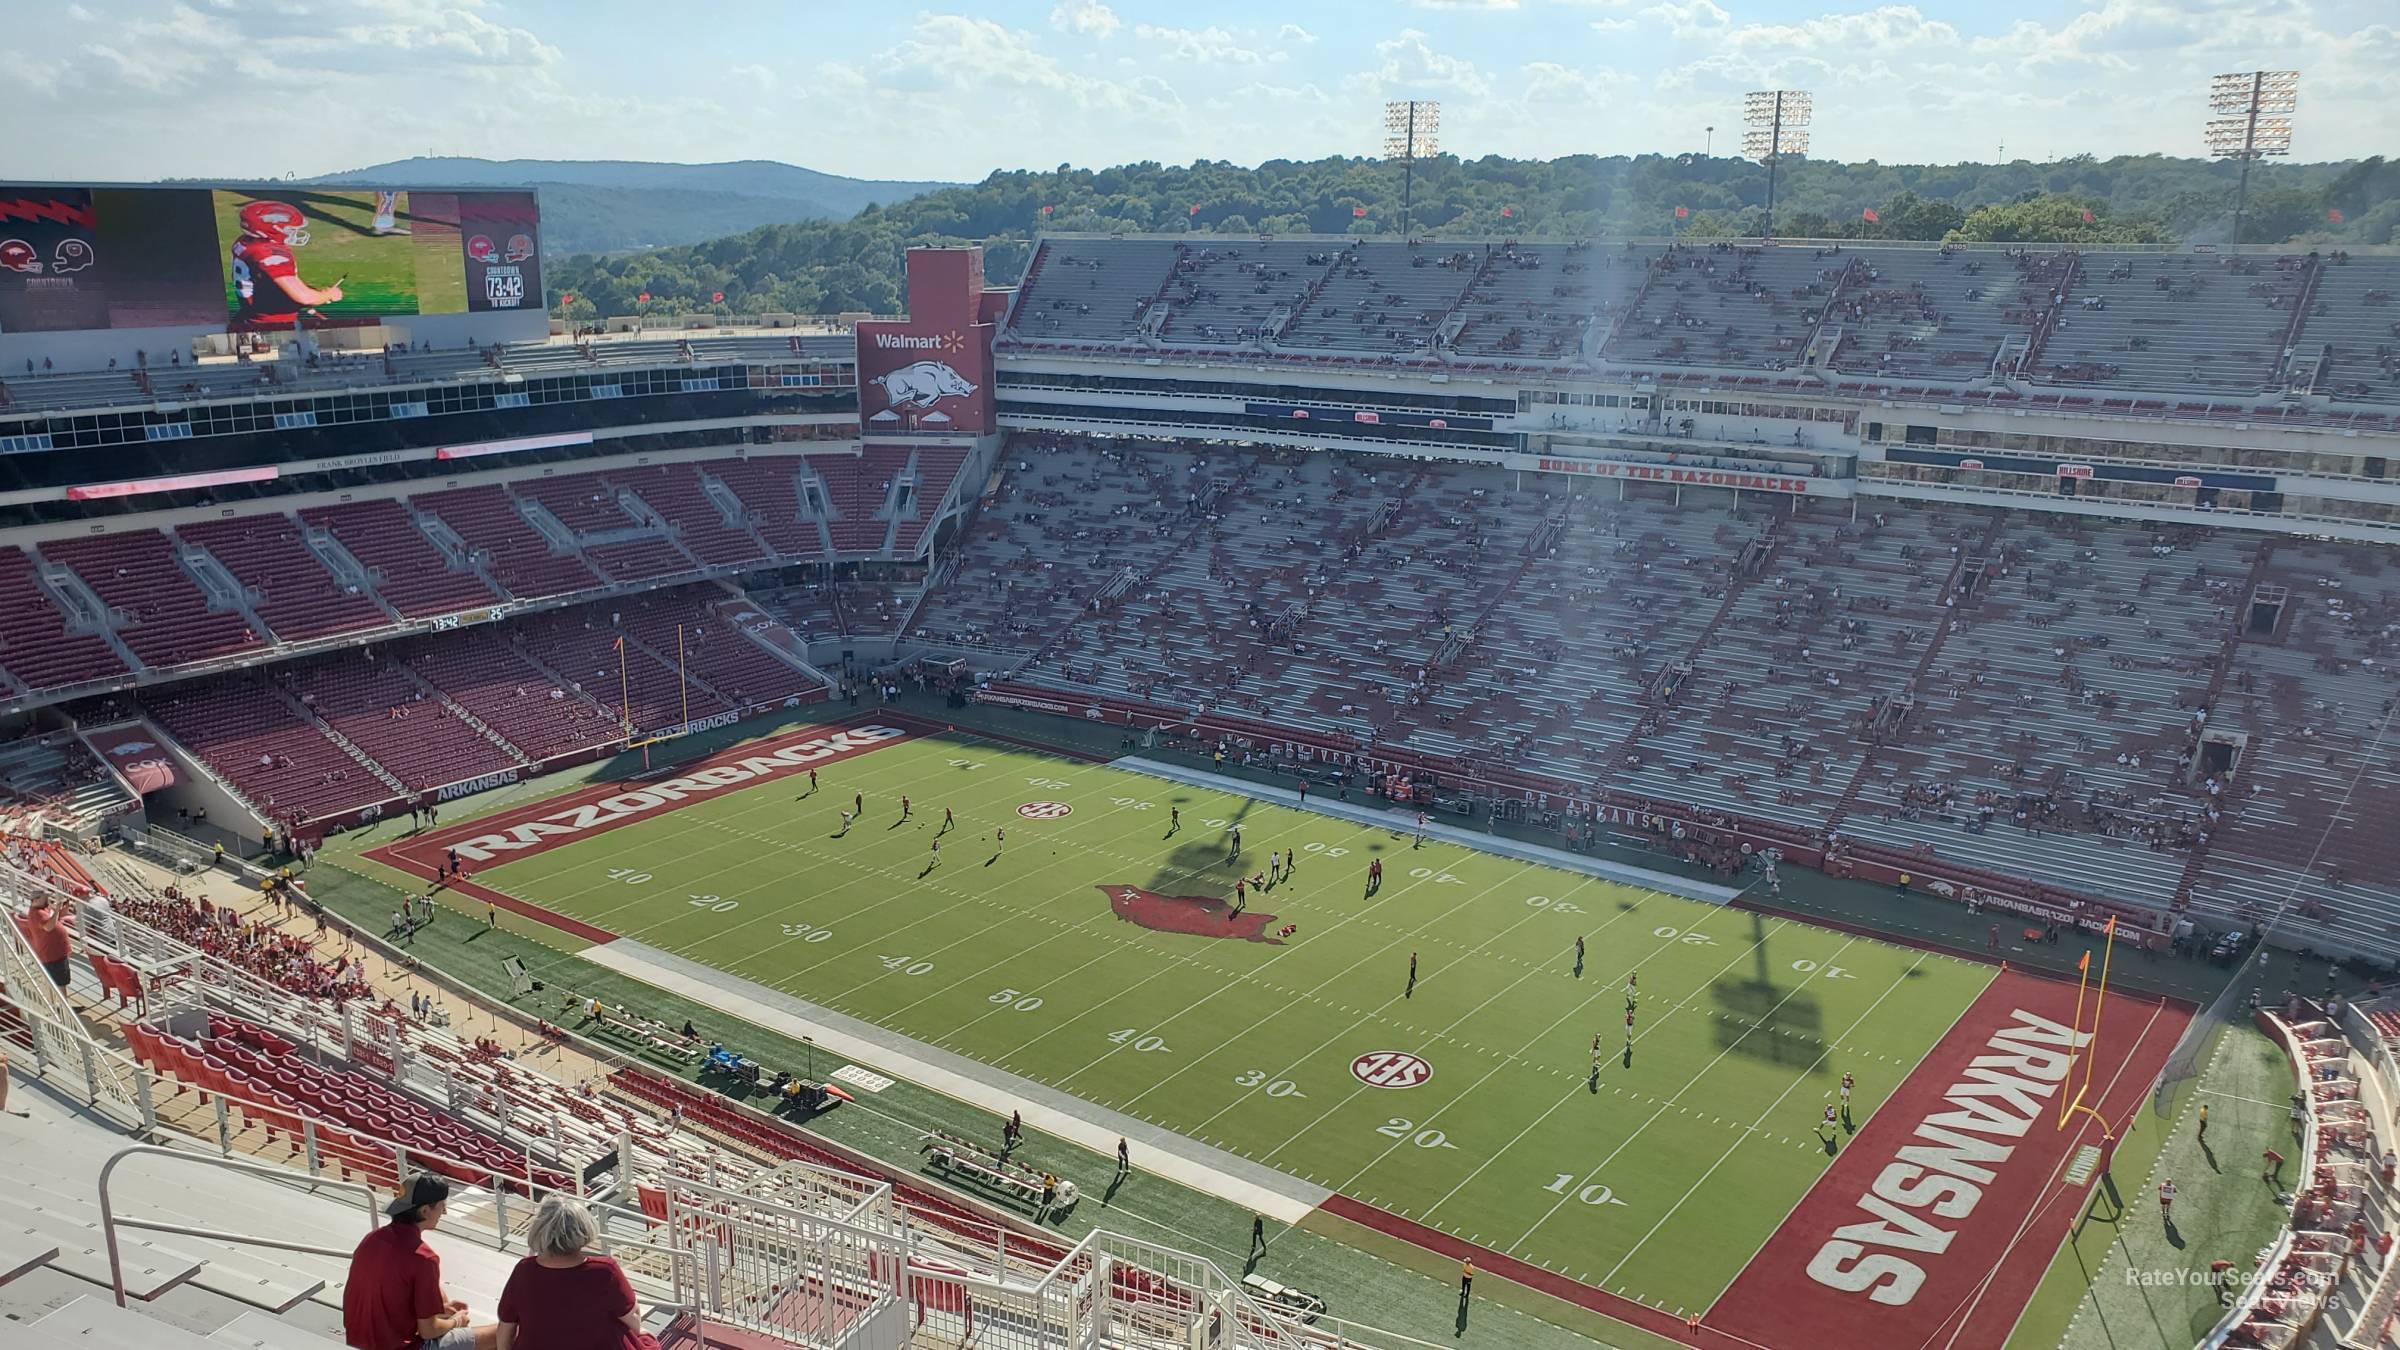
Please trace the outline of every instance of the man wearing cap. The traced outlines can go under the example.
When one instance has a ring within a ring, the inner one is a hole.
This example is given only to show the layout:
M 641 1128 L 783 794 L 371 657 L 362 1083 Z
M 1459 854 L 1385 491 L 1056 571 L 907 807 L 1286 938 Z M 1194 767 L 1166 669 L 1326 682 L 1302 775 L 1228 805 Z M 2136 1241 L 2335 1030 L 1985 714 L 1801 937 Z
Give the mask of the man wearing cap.
M 439 1255 L 424 1238 L 445 1213 L 450 1186 L 439 1176 L 421 1173 L 385 1210 L 392 1222 L 366 1237 L 354 1251 L 343 1299 L 345 1342 L 356 1350 L 494 1350 L 498 1343 L 498 1324 L 473 1326 L 465 1303 L 449 1298 L 440 1281 Z

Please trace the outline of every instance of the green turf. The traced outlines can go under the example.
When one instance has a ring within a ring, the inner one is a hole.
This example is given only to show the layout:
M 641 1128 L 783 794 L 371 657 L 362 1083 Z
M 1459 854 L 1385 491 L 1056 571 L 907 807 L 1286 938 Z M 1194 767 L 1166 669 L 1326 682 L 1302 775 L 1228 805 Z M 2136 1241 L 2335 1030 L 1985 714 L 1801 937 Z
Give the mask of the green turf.
M 2254 1027 L 2240 1023 L 2222 1030 L 2201 1078 L 2174 1094 L 2163 1116 L 2145 1106 L 2115 1153 L 2110 1177 L 2090 1197 L 2085 1211 L 2009 1340 L 2011 1350 L 2113 1350 L 2197 1343 L 2224 1311 L 2216 1288 L 2203 1280 L 2212 1261 L 2226 1258 L 2246 1273 L 2257 1250 L 2271 1243 L 2290 1218 L 2290 1208 L 2260 1176 L 2261 1152 L 2270 1146 L 2296 1160 L 2301 1152 L 2287 1109 L 2295 1073 L 2288 1055 Z M 2171 1232 L 2161 1220 L 2155 1189 L 2167 1177 L 2176 1179 L 2175 1226 Z M 2197 1132 L 2197 1106 L 2209 1105 L 2209 1132 L 2204 1145 Z
M 1860 1122 L 1990 981 L 1988 968 L 1431 842 L 1420 851 L 1392 832 L 964 738 L 904 741 L 826 769 L 818 796 L 791 780 L 723 795 L 544 854 L 479 870 L 478 881 L 1207 1141 L 1513 1255 L 1670 1308 L 1705 1306 L 1829 1163 L 1811 1128 L 1842 1071 L 1860 1075 Z M 1228 895 L 1225 831 L 1237 821 L 1246 835 L 1240 872 L 1264 871 L 1267 849 L 1300 849 L 1299 875 L 1252 905 L 1300 928 L 1286 946 L 1154 932 L 1116 918 L 1102 887 L 1132 885 L 1171 895 Z M 1387 1049 L 1423 1055 L 1434 1076 L 1406 1091 L 1369 1088 L 1350 1075 L 1353 1057 Z M 1623 1057 L 1626 976 L 1639 969 L 1641 997 L 1630 1064 Z M 1067 803 L 1064 820 L 1024 819 L 1015 809 L 1031 800 Z M 865 792 L 866 817 L 838 838 L 838 808 Z M 1380 894 L 1364 896 L 1364 867 L 1381 855 L 1388 871 Z M 944 806 L 960 819 L 930 866 Z M 1422 961 L 1414 996 L 1404 990 L 1410 951 Z M 1587 969 L 1572 969 L 1576 934 L 1589 939 Z M 1593 1074 L 1593 1035 L 1607 1052 Z
M 420 283 L 420 243 L 409 236 L 405 197 L 398 221 L 401 233 L 378 235 L 372 229 L 376 196 L 373 191 L 334 191 L 293 187 L 269 192 L 219 191 L 215 199 L 229 313 L 238 313 L 239 301 L 230 263 L 231 244 L 240 237 L 239 209 L 257 199 L 281 200 L 299 208 L 308 220 L 309 243 L 292 251 L 300 277 L 320 290 L 340 281 L 345 298 L 317 308 L 325 318 L 358 318 L 463 311 L 463 265 L 454 233 L 442 236 L 449 249 L 449 281 L 431 293 Z

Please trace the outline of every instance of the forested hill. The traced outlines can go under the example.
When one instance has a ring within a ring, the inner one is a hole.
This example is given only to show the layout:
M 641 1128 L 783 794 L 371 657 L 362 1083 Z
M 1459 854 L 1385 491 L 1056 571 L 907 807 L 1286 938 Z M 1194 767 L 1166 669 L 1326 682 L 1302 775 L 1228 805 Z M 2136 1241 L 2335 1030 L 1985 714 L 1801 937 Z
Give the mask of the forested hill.
M 446 186 L 536 187 L 542 195 L 544 248 L 551 253 L 607 252 L 696 243 L 776 222 L 845 218 L 874 203 L 889 204 L 955 183 L 853 179 L 774 161 L 754 160 L 698 164 L 621 161 L 497 160 L 460 157 L 419 157 L 324 176 L 315 182 L 378 184 L 405 183 Z
M 1251 170 L 1224 163 L 996 173 L 979 184 L 933 191 L 840 220 L 779 223 L 696 245 L 609 257 L 554 260 L 548 269 L 549 299 L 575 317 L 645 312 L 899 311 L 902 251 L 910 245 L 984 243 L 988 279 L 1005 286 L 1020 276 L 1035 230 L 1386 233 L 1398 230 L 1403 178 L 1396 164 L 1332 157 L 1310 162 L 1272 161 Z M 2230 234 L 2236 165 L 2151 156 L 1995 165 L 1907 165 L 1798 161 L 1785 164 L 1778 181 L 1777 234 L 1784 236 L 2106 243 L 2220 241 Z M 1722 157 L 1582 157 L 1545 161 L 1443 158 L 1418 165 L 1413 192 L 1414 227 L 1423 235 L 1527 237 L 1714 237 L 1757 233 L 1767 180 L 1759 165 Z M 2346 164 L 2262 164 L 2252 172 L 2247 239 L 2329 247 L 2391 243 L 2400 232 L 2400 165 L 2376 159 Z

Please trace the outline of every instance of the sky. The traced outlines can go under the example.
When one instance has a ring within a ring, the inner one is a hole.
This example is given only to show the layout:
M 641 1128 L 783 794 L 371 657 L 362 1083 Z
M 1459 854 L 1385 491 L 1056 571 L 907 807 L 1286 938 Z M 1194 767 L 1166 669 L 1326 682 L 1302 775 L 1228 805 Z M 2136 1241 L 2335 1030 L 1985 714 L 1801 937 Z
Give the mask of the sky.
M 975 180 L 995 169 L 1378 154 L 1386 99 L 1439 99 L 1441 149 L 1468 158 L 1736 150 L 1743 93 L 1776 86 L 1812 92 L 1818 157 L 1905 163 L 2201 151 L 2210 74 L 2265 66 L 2302 72 L 2292 157 L 2312 161 L 2400 154 L 2389 72 L 2400 70 L 2400 3 L 2388 0 L 1948 0 L 1862 6 L 1819 0 L 1229 0 L 1180 5 L 1134 0 L 1011 0 L 919 6 L 893 0 L 72 0 L 14 28 L 0 52 L 0 124 L 13 128 L 0 177 L 101 181 L 322 174 L 415 155 L 700 161 L 766 158 L 864 178 Z

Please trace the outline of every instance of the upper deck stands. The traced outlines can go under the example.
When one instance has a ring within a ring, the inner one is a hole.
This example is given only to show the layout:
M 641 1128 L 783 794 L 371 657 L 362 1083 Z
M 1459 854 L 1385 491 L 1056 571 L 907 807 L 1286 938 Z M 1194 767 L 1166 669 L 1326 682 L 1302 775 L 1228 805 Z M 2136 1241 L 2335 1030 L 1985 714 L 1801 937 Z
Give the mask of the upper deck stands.
M 1056 240 L 1043 245 L 1014 305 L 1013 332 L 1029 340 L 1115 344 L 1131 342 L 1141 330 L 1146 311 L 1173 267 L 1178 245 L 1167 239 L 1146 238 L 1110 241 L 1103 247 L 1086 246 L 1082 241 Z
M 46 558 L 69 565 L 100 599 L 127 620 L 117 633 L 143 663 L 157 667 L 202 660 L 264 645 L 238 611 L 211 609 L 211 602 L 177 559 L 175 543 L 159 530 L 142 530 L 42 542 L 39 550 Z
M 1797 365 L 1847 263 L 1841 256 L 1825 252 L 1720 245 L 1671 249 L 1652 262 L 1654 272 L 1640 298 L 1620 322 L 1605 355 L 1623 363 L 1781 369 Z
M 2339 400 L 2387 404 L 2400 403 L 2400 257 L 2335 255 L 2323 266 L 2315 286 L 2296 365 L 2312 361 L 2318 348 L 2330 348 L 2330 359 L 2320 390 Z
M 394 500 L 373 500 L 302 509 L 299 516 L 309 527 L 325 529 L 339 545 L 368 570 L 378 594 L 402 616 L 412 618 L 456 612 L 489 603 L 498 597 L 472 571 L 454 568 L 417 527 L 405 502 Z
M 1282 346 L 1409 354 L 1429 349 L 1442 323 L 1476 275 L 1485 258 L 1482 248 L 1367 242 L 1350 245 L 1337 256 L 1321 288 L 1285 327 L 1279 341 Z
M 1168 347 L 1246 344 L 1264 339 L 1277 313 L 1296 313 L 1312 288 L 1324 278 L 1339 249 L 1331 243 L 1228 240 L 1222 243 L 1193 243 L 1180 247 L 1164 299 L 1169 311 L 1159 335 Z
M 1839 372 L 1909 379 L 1972 380 L 1990 372 L 2005 342 L 2029 337 L 2073 268 L 2072 256 L 2055 252 L 1889 251 L 1852 255 L 1850 272 L 1827 323 L 1841 327 L 1844 337 L 1830 364 Z
M 2306 273 L 2306 261 L 2298 257 L 2085 254 L 2041 353 L 2039 371 L 2046 383 L 2251 395 L 2274 388 Z

